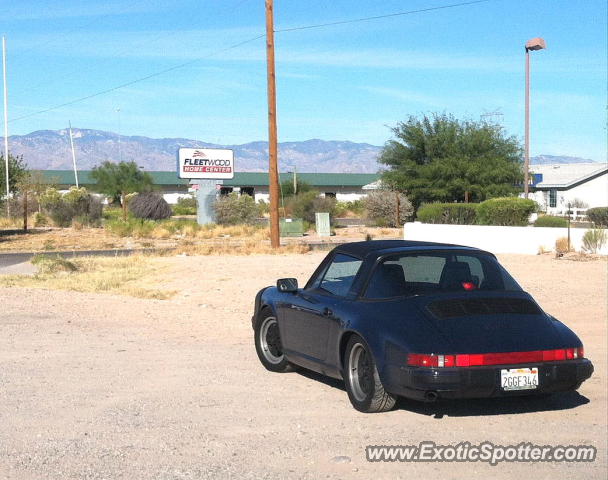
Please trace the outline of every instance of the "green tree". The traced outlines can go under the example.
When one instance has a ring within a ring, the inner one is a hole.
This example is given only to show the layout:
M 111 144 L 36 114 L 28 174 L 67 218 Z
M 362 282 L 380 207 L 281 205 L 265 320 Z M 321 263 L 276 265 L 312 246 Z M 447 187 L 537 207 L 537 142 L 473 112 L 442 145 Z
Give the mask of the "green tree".
M 507 136 L 500 126 L 486 122 L 478 122 L 470 120 L 459 120 L 449 114 L 434 114 L 420 118 L 412 116 L 392 129 L 395 139 L 389 140 L 383 150 L 379 160 L 389 168 L 382 174 L 382 182 L 389 187 L 406 193 L 416 208 L 424 202 L 478 202 L 489 198 L 513 195 L 519 191 L 517 184 L 523 183 L 522 150 L 518 140 L 513 136 Z
M 151 191 L 153 182 L 152 177 L 147 173 L 143 171 L 133 162 L 127 162 L 113 163 L 105 160 L 102 165 L 94 168 L 91 173 L 91 177 L 96 181 L 96 190 L 112 198 L 119 198 L 123 211 L 123 219 L 127 220 L 127 195 L 134 193 L 139 193 Z
M 296 178 L 296 185 L 297 191 L 294 192 L 294 184 L 293 179 L 288 180 L 284 181 L 281 185 L 281 192 L 284 197 L 292 197 L 295 193 L 299 195 L 313 190 L 313 186 L 308 183 L 300 180 Z
M 19 187 L 27 177 L 28 173 L 27 167 L 23 159 L 23 156 L 14 156 L 9 153 L 8 157 L 9 175 L 9 191 L 12 195 L 17 192 Z M 0 194 L 0 198 L 5 199 L 6 193 L 6 181 L 5 159 L 3 154 L 0 154 L 0 183 L 1 187 Z

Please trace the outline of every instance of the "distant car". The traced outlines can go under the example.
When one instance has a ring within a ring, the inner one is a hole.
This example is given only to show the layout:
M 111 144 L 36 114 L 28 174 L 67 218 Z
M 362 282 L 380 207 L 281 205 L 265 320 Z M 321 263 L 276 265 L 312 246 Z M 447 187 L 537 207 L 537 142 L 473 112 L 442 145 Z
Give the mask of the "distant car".
M 444 399 L 543 394 L 577 389 L 593 373 L 593 365 L 584 355 L 582 342 L 568 327 L 543 311 L 530 295 L 521 288 L 491 253 L 472 248 L 438 243 L 389 240 L 350 243 L 339 246 L 329 253 L 303 288 L 299 288 L 295 278 L 277 280 L 277 286 L 264 288 L 257 294 L 252 322 L 257 353 L 262 364 L 270 371 L 281 372 L 300 366 L 344 381 L 352 405 L 361 412 L 378 412 L 392 409 L 398 396 L 427 401 Z

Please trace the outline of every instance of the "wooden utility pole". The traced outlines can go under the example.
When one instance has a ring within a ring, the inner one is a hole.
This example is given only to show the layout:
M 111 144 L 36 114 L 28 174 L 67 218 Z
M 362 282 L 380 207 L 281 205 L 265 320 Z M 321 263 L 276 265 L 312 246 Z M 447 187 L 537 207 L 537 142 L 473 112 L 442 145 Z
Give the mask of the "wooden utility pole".
M 266 36 L 267 58 L 267 77 L 268 111 L 269 149 L 269 175 L 270 215 L 270 238 L 272 247 L 277 249 L 280 245 L 279 220 L 279 184 L 277 150 L 278 152 L 277 136 L 276 93 L 274 42 L 273 0 L 265 0 L 266 14 Z

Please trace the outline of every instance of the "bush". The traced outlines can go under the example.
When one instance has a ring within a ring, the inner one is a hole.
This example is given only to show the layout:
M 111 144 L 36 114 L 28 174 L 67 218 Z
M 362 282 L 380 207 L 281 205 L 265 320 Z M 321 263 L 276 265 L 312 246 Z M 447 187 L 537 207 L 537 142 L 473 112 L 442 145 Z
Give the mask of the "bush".
M 254 224 L 259 215 L 259 208 L 252 196 L 248 195 L 243 195 L 239 196 L 236 192 L 225 196 L 221 196 L 214 202 L 214 209 L 216 217 L 216 223 L 222 225 Z
M 111 207 L 105 207 L 103 213 L 103 219 L 106 220 L 114 220 L 121 219 L 123 214 L 121 208 Z
M 280 186 L 281 195 L 285 198 L 294 196 L 294 188 L 293 179 L 290 179 L 283 182 Z M 313 191 L 313 187 L 309 183 L 296 179 L 297 195 L 301 195 L 308 192 Z
M 595 224 L 598 228 L 599 226 L 608 227 L 608 207 L 596 207 L 587 210 L 586 213 L 589 220 Z
M 584 250 L 594 254 L 604 246 L 607 240 L 607 235 L 605 229 L 591 229 L 585 232 L 583 236 L 583 248 Z
M 388 190 L 372 190 L 363 200 L 363 204 L 367 212 L 367 217 L 375 221 L 378 226 L 396 227 L 405 223 L 412 215 L 414 210 L 411 203 L 405 194 L 395 192 Z M 398 222 L 396 217 L 397 211 L 397 197 L 399 200 L 399 217 Z
M 48 226 L 48 219 L 47 217 L 44 213 L 38 212 L 34 214 L 34 227 L 41 227 Z
M 120 237 L 124 237 L 131 236 L 133 232 L 133 224 L 132 220 L 124 221 L 120 219 L 112 219 L 105 222 L 105 228 L 111 233 L 115 235 Z
M 335 213 L 336 217 L 342 217 L 351 214 L 354 216 L 360 216 L 364 213 L 365 209 L 363 200 L 356 200 L 352 201 L 338 201 L 336 204 Z
M 286 202 L 285 207 L 286 214 L 296 218 L 300 218 L 313 225 L 316 223 L 315 213 L 320 212 L 324 212 L 329 213 L 331 220 L 335 216 L 336 198 L 326 197 L 320 197 L 318 191 L 312 190 L 292 197 Z
M 173 213 L 175 215 L 197 215 L 197 199 L 193 196 L 188 197 L 180 197 L 177 202 L 177 204 L 172 207 Z
M 568 226 L 568 222 L 566 218 L 548 215 L 538 217 L 534 224 L 535 227 L 556 227 L 563 228 Z
M 92 195 L 83 187 L 77 188 L 72 186 L 67 193 L 62 194 L 57 190 L 53 188 L 49 188 L 40 198 L 40 204 L 43 210 L 51 219 L 56 226 L 61 227 L 69 227 L 75 218 L 84 219 L 86 225 L 97 225 L 102 215 L 103 207 L 100 200 Z
M 149 237 L 155 228 L 160 225 L 158 222 L 142 219 L 131 218 L 126 221 L 119 219 L 110 220 L 106 222 L 105 227 L 110 233 L 120 237 L 137 237 L 135 238 Z
M 24 214 L 25 206 L 24 197 L 22 194 L 18 194 L 18 195 L 10 199 L 9 203 L 10 209 L 10 214 L 11 218 L 19 219 L 23 218 Z M 30 194 L 27 199 L 27 212 L 28 216 L 38 212 L 39 208 L 39 204 L 37 200 L 34 196 Z
M 30 262 L 37 267 L 39 273 L 44 274 L 63 272 L 73 272 L 77 270 L 77 266 L 72 262 L 58 255 L 35 255 Z
M 537 204 L 533 200 L 514 197 L 508 197 L 504 198 L 498 198 L 490 199 L 480 203 L 477 209 L 477 223 L 481 225 L 521 226 L 528 226 L 529 216 L 537 210 Z
M 562 255 L 569 252 L 571 249 L 568 244 L 568 238 L 566 237 L 561 237 L 557 239 L 556 240 L 555 245 L 555 249 L 556 253 Z
M 128 207 L 133 216 L 140 219 L 159 220 L 170 218 L 173 212 L 168 204 L 160 194 L 150 192 L 136 194 L 128 203 Z
M 447 224 L 470 225 L 475 224 L 477 219 L 477 208 L 479 204 L 469 203 L 434 203 L 422 205 L 418 210 L 416 219 L 424 223 L 439 224 Z

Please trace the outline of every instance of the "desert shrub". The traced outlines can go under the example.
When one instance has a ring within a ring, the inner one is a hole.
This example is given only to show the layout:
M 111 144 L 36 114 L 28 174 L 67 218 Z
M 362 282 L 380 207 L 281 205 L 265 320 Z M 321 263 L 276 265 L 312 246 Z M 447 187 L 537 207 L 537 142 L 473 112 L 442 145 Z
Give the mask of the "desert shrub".
M 567 227 L 568 223 L 566 218 L 548 215 L 539 216 L 537 220 L 535 221 L 534 226 L 537 227 L 561 227 L 559 228 Z
M 77 266 L 72 262 L 58 255 L 46 255 L 43 254 L 39 255 L 35 255 L 30 262 L 38 268 L 38 273 L 47 274 L 45 273 L 68 272 L 73 272 L 77 270 Z
M 161 228 L 162 223 L 156 221 L 143 219 L 130 218 L 125 221 L 121 219 L 108 220 L 105 224 L 105 228 L 114 235 L 121 237 L 126 237 L 145 238 L 154 237 L 154 230 Z
M 21 219 L 24 215 L 25 206 L 25 199 L 22 194 L 18 194 L 9 200 L 10 212 L 11 218 Z M 30 194 L 27 199 L 27 212 L 28 216 L 33 214 L 39 211 L 39 205 L 38 201 L 34 196 Z
M 125 221 L 121 219 L 112 219 L 105 222 L 105 228 L 111 233 L 117 236 L 121 237 L 125 237 L 132 236 L 134 225 L 134 223 L 132 219 Z
M 104 220 L 112 220 L 121 219 L 123 215 L 122 209 L 121 208 L 111 207 L 107 207 L 103 209 L 103 214 L 102 216 Z
M 477 208 L 479 204 L 469 203 L 433 203 L 431 204 L 424 204 L 417 210 L 417 220 L 424 223 L 439 224 L 448 224 L 471 225 L 476 223 L 477 215 Z
M 335 213 L 336 217 L 342 217 L 351 214 L 355 216 L 359 216 L 363 214 L 365 210 L 365 208 L 363 200 L 355 200 L 353 201 L 338 201 L 336 204 Z
M 103 207 L 100 200 L 96 197 L 92 195 L 83 187 L 79 188 L 71 187 L 67 193 L 62 194 L 54 188 L 50 188 L 41 196 L 39 201 L 44 213 L 48 215 L 56 226 L 61 227 L 69 227 L 77 216 L 81 220 L 85 219 L 84 224 L 89 226 L 98 224 L 102 215 Z
M 375 221 L 378 226 L 396 227 L 405 223 L 412 215 L 414 211 L 413 206 L 405 194 L 395 192 L 388 190 L 372 190 L 363 200 L 363 204 L 367 212 L 367 217 Z M 396 217 L 397 209 L 397 197 L 399 200 L 399 217 L 398 222 Z
M 283 197 L 289 197 L 294 196 L 294 186 L 293 179 L 290 179 L 283 182 L 280 186 L 281 193 Z M 312 185 L 306 182 L 296 179 L 297 195 L 301 195 L 314 190 Z
M 528 220 L 531 214 L 537 210 L 537 204 L 533 200 L 514 197 L 506 197 L 504 198 L 498 198 L 490 199 L 480 203 L 477 209 L 477 220 L 478 224 L 485 225 L 520 226 L 524 226 L 528 225 Z
M 48 226 L 49 222 L 48 218 L 44 213 L 38 212 L 34 214 L 34 218 L 33 221 L 34 227 L 41 227 Z
M 595 224 L 595 226 L 599 226 L 608 227 L 608 207 L 597 207 L 586 210 L 586 213 L 589 220 Z
M 188 197 L 180 197 L 177 202 L 177 204 L 172 207 L 173 213 L 175 215 L 197 215 L 197 199 L 193 196 Z
M 607 235 L 604 229 L 595 228 L 593 229 L 587 230 L 583 236 L 583 249 L 588 252 L 595 253 L 603 247 L 606 243 L 607 239 Z
M 262 199 L 260 199 L 257 204 L 258 206 L 260 216 L 261 215 L 269 214 L 270 208 L 269 202 L 267 202 Z
M 312 225 L 316 224 L 315 213 L 320 212 L 329 213 L 331 219 L 335 216 L 335 210 L 336 202 L 335 198 L 327 197 L 320 197 L 318 191 L 312 190 L 301 194 L 295 195 L 285 202 L 285 208 L 286 214 L 296 218 L 300 218 Z
M 216 223 L 222 225 L 254 224 L 259 214 L 259 210 L 258 206 L 255 202 L 254 198 L 249 195 L 243 195 L 239 196 L 236 192 L 231 194 L 217 198 L 214 204 L 214 209 L 216 217 Z
M 170 218 L 173 212 L 171 208 L 161 195 L 153 192 L 147 192 L 135 195 L 128 203 L 128 207 L 133 216 L 140 219 L 159 220 Z
M 556 239 L 555 246 L 555 250 L 557 254 L 563 254 L 569 252 L 570 250 L 568 243 L 568 238 L 564 237 L 559 237 L 561 238 Z

